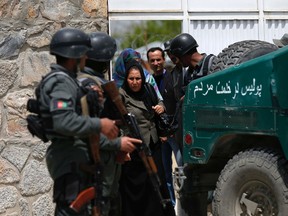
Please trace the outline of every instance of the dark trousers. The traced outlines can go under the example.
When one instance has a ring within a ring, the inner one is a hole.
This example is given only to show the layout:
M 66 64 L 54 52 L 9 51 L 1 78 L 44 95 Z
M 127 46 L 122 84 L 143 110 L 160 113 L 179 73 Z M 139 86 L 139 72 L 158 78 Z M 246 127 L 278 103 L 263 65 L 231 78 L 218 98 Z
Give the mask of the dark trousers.
M 122 216 L 175 216 L 175 212 L 171 201 L 167 203 L 165 208 L 161 205 L 160 200 L 152 184 L 149 176 L 142 161 L 135 150 L 131 155 L 132 161 L 126 162 L 122 167 L 122 173 L 120 183 L 120 190 L 122 202 Z M 164 199 L 170 199 L 170 197 L 166 182 L 162 159 L 161 142 L 156 144 L 150 144 L 152 155 L 158 170 L 158 174 L 160 178 L 161 183 L 160 191 Z
M 86 187 L 83 185 L 87 185 L 88 180 L 76 173 L 68 173 L 58 178 L 54 181 L 54 186 L 53 197 L 54 201 L 56 204 L 55 212 L 55 216 L 89 216 L 89 207 L 91 207 L 87 205 L 82 207 L 79 212 L 76 212 L 68 206 L 76 199 L 77 195 Z

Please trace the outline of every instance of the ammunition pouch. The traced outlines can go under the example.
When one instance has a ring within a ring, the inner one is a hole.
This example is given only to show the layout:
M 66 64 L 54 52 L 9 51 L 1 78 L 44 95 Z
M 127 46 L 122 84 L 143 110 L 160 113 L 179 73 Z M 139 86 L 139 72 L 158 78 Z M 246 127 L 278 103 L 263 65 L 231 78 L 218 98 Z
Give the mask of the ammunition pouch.
M 32 114 L 28 115 L 26 119 L 27 121 L 27 127 L 29 131 L 32 135 L 37 137 L 43 141 L 44 143 L 49 141 L 47 137 L 46 136 L 45 130 L 43 126 L 43 123 L 41 119 L 38 115 L 37 115 Z
M 33 137 L 35 136 L 42 140 L 44 143 L 49 141 L 47 137 L 46 136 L 45 131 L 43 126 L 43 122 L 39 115 L 40 112 L 38 102 L 36 99 L 29 99 L 27 102 L 27 109 L 30 113 L 31 112 L 35 114 L 29 114 L 26 119 L 27 123 L 27 127 L 29 131 L 32 135 Z M 35 115 L 36 114 L 38 115 Z
M 41 113 L 40 112 L 38 103 L 36 99 L 29 99 L 27 102 L 27 110 L 30 112 L 37 114 Z

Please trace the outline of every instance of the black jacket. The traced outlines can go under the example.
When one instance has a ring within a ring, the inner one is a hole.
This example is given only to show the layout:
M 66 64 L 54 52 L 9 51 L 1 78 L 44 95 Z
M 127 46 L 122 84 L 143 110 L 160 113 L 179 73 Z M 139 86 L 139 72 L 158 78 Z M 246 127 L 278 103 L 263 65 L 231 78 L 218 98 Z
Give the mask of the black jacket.
M 177 100 L 176 99 L 174 92 L 174 84 L 171 72 L 165 71 L 160 82 L 157 83 L 159 90 L 163 98 L 164 106 L 165 104 L 167 114 L 172 115 L 175 113 Z M 155 80 L 157 80 L 157 76 L 154 75 Z

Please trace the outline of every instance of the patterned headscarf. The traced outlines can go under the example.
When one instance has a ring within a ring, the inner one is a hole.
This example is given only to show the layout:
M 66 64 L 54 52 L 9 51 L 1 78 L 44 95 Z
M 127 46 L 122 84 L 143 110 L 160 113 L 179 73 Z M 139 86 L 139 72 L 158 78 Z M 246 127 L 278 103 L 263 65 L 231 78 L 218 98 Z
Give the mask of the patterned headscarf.
M 121 87 L 125 78 L 126 71 L 125 64 L 127 64 L 130 60 L 135 59 L 140 59 L 141 57 L 140 53 L 136 51 L 131 48 L 125 48 L 120 54 L 115 63 L 115 68 L 114 66 L 112 77 L 114 81 L 115 81 L 118 88 Z
M 112 77 L 116 84 L 119 89 L 122 85 L 124 81 L 126 72 L 125 64 L 131 60 L 132 59 L 137 59 L 135 60 L 141 59 L 141 57 L 140 53 L 131 48 L 125 48 L 120 54 L 115 63 L 115 65 L 113 69 L 113 72 Z M 159 100 L 163 100 L 163 98 L 160 93 L 156 82 L 154 78 L 147 70 L 143 68 L 144 69 L 144 73 L 146 78 L 146 82 L 150 83 L 154 88 L 157 94 L 157 96 L 161 99 Z

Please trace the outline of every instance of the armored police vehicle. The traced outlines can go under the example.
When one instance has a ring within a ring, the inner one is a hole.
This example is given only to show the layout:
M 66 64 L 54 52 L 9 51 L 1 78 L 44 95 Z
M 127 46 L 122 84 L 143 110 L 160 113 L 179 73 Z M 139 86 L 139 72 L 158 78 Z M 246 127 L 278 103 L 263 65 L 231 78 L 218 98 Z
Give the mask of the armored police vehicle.
M 199 215 L 203 215 L 207 206 L 207 194 L 212 193 L 212 208 L 213 216 L 281 216 L 288 215 L 288 97 L 288 47 L 278 48 L 265 42 L 245 41 L 231 45 L 216 57 L 214 68 L 217 72 L 193 81 L 187 86 L 183 108 L 183 144 L 184 164 L 183 174 L 181 168 L 177 168 L 175 174 L 175 184 L 182 207 L 187 215 L 193 215 L 191 209 L 200 207 Z M 248 44 L 253 46 L 258 44 L 258 54 L 250 48 L 250 61 L 246 54 Z

